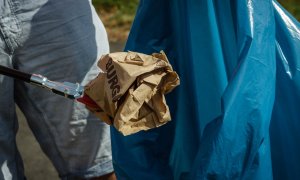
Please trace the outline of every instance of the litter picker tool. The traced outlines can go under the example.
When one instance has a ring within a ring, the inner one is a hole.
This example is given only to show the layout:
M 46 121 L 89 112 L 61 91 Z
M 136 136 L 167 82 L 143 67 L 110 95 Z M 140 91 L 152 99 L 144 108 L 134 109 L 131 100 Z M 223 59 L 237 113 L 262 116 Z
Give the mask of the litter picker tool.
M 49 80 L 45 77 L 41 75 L 37 74 L 31 74 L 19 71 L 19 70 L 14 69 L 3 66 L 0 65 L 0 74 L 8 76 L 31 84 L 36 85 L 40 87 L 45 88 L 52 91 L 53 93 L 66 97 L 70 99 L 77 99 L 83 97 L 84 91 L 84 87 L 79 84 L 80 83 L 61 82 L 57 82 Z M 85 102 L 79 101 L 83 103 Z

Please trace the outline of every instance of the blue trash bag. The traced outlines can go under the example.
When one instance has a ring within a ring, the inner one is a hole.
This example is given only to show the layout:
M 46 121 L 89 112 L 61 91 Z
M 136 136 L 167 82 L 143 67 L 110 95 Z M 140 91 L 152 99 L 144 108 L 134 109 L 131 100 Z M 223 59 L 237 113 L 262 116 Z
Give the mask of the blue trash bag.
M 125 49 L 150 54 L 162 50 L 166 52 L 170 62 L 181 78 L 181 85 L 166 97 L 171 111 L 172 121 L 162 127 L 128 136 L 123 136 L 113 128 L 111 130 L 114 166 L 118 179 L 131 179 L 135 180 L 146 179 L 294 179 L 300 179 L 300 103 L 300 24 L 276 2 L 271 0 L 222 0 L 218 1 L 204 0 L 162 0 L 158 1 L 150 0 L 141 0 Z
M 282 180 L 283 179 L 288 180 L 300 179 L 300 99 L 300 24 L 277 3 L 274 2 L 275 11 L 276 33 L 276 65 L 277 69 L 276 74 L 276 88 L 275 101 L 273 108 L 270 130 L 272 159 L 273 173 L 274 179 Z

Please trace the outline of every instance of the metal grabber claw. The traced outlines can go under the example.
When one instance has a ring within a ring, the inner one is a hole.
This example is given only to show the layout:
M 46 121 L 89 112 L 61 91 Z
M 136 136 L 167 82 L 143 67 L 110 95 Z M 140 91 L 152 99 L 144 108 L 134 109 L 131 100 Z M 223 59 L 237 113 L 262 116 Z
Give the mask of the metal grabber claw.
M 37 74 L 31 74 L 19 71 L 15 69 L 10 68 L 3 66 L 0 65 L 0 74 L 1 74 L 20 80 L 48 89 L 57 94 L 72 99 L 77 99 L 83 96 L 84 94 L 84 87 L 79 84 L 80 83 L 61 82 L 57 82 L 49 80 L 45 77 L 41 75 Z

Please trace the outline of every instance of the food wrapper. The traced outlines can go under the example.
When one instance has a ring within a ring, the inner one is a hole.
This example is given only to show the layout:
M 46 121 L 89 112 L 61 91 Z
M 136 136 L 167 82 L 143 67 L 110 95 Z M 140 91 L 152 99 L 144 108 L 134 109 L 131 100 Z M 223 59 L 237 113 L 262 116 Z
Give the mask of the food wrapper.
M 179 85 L 179 78 L 176 72 L 174 72 L 164 52 L 149 55 L 133 52 L 118 52 L 105 55 L 99 60 L 98 65 L 103 72 L 99 73 L 100 74 L 85 87 L 85 92 L 98 106 L 97 108 L 93 107 L 88 107 L 95 115 L 108 124 L 113 126 L 124 135 L 129 135 L 140 131 L 158 127 L 163 125 L 171 120 L 170 112 L 165 99 L 164 94 L 168 93 L 174 88 Z

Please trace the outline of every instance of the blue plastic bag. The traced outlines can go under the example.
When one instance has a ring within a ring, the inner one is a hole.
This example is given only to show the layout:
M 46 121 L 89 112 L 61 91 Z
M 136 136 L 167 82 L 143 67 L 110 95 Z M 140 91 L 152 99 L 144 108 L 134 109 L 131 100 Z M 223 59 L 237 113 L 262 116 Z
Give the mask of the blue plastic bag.
M 220 1 L 202 0 L 187 0 L 183 1 L 171 0 L 141 0 L 131 32 L 125 49 L 150 54 L 162 50 L 166 52 L 173 67 L 178 73 L 181 79 L 181 85 L 166 98 L 172 114 L 172 122 L 160 128 L 147 131 L 124 137 L 114 129 L 111 129 L 114 167 L 119 179 L 258 179 L 300 179 L 300 173 L 300 108 L 300 24 L 288 14 L 277 2 L 269 0 L 224 0 Z

